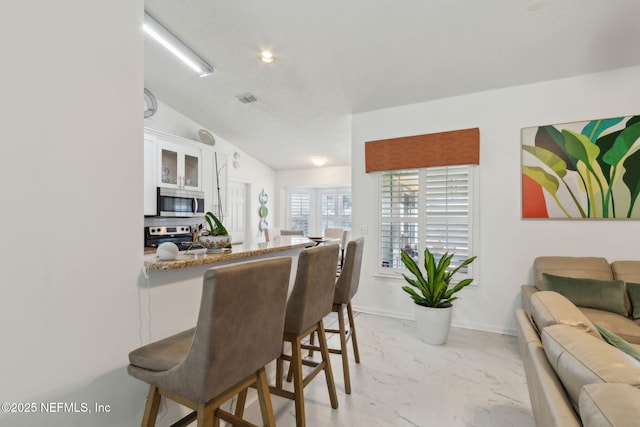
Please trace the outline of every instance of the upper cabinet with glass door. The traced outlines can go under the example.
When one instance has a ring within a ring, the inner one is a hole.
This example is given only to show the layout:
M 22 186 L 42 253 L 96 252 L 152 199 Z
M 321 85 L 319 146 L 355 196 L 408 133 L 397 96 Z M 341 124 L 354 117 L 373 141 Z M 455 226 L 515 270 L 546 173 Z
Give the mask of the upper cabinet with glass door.
M 174 188 L 180 188 L 192 190 L 201 190 L 201 150 L 163 141 L 158 141 L 158 158 L 160 161 L 160 166 L 158 172 L 158 186 Z

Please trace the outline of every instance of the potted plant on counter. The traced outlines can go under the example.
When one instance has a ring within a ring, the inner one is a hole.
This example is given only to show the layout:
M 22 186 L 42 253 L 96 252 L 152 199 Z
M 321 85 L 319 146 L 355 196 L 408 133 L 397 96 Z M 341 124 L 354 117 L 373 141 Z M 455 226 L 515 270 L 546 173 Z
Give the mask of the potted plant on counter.
M 203 230 L 198 238 L 200 244 L 209 250 L 207 252 L 215 252 L 231 246 L 231 237 L 221 221 L 211 212 L 207 212 L 204 217 L 207 224 L 207 229 Z
M 420 338 L 425 342 L 439 345 L 444 343 L 447 339 L 451 320 L 452 302 L 458 298 L 453 295 L 473 282 L 472 278 L 463 279 L 450 288 L 450 283 L 455 273 L 475 260 L 476 256 L 466 259 L 455 268 L 449 269 L 451 261 L 455 254 L 447 252 L 437 261 L 433 254 L 425 247 L 424 256 L 424 264 L 425 270 L 424 275 L 415 261 L 403 248 L 401 252 L 401 260 L 408 270 L 413 274 L 413 278 L 403 274 L 404 279 L 408 282 L 410 286 L 405 285 L 401 288 L 410 295 L 414 302 L 416 324 Z

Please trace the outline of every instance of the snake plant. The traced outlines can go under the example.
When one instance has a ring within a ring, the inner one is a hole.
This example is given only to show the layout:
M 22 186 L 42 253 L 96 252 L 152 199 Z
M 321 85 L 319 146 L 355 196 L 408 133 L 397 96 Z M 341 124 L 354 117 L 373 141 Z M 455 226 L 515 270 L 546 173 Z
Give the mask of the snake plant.
M 402 289 L 409 294 L 416 304 L 428 307 L 441 308 L 451 306 L 453 301 L 458 298 L 453 295 L 470 284 L 474 280 L 471 278 L 464 279 L 450 288 L 450 282 L 455 273 L 475 260 L 476 256 L 466 259 L 459 265 L 453 269 L 449 269 L 451 261 L 455 254 L 446 252 L 438 261 L 431 252 L 425 247 L 424 256 L 424 264 L 425 272 L 423 273 L 413 258 L 405 251 L 401 249 L 401 260 L 410 272 L 414 275 L 414 279 L 403 274 L 404 279 L 412 286 L 403 285 Z

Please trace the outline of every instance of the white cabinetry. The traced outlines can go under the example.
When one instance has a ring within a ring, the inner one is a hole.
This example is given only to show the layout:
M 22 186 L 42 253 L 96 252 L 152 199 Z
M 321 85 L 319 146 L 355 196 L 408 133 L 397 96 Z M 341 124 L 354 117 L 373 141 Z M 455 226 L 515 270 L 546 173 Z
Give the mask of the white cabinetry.
M 154 141 L 145 134 L 144 143 L 144 216 L 153 216 L 157 215 L 157 186 L 156 173 L 157 175 L 156 146 Z
M 144 214 L 150 216 L 157 216 L 157 187 L 177 188 L 198 191 L 203 191 L 203 164 L 202 151 L 199 147 L 200 143 L 151 129 L 145 128 L 144 135 Z
M 158 186 L 194 190 L 201 190 L 201 150 L 185 147 L 181 145 L 163 141 L 158 141 L 158 159 L 160 163 L 158 179 Z

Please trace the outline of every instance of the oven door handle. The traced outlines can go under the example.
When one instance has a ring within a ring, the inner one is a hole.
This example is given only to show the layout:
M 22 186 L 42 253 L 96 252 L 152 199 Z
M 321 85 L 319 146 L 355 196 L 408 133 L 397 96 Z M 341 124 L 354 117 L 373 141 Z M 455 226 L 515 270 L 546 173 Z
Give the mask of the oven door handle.
M 193 214 L 196 215 L 198 211 L 198 199 L 194 195 L 192 204 Z

